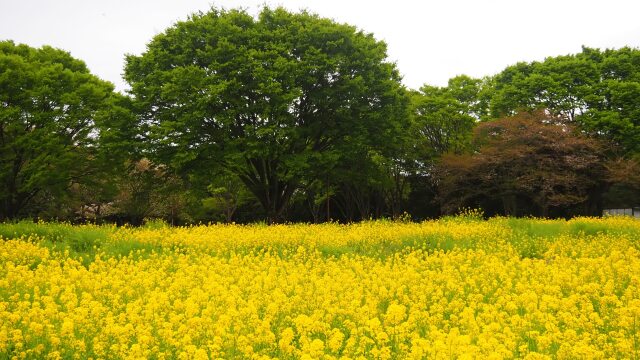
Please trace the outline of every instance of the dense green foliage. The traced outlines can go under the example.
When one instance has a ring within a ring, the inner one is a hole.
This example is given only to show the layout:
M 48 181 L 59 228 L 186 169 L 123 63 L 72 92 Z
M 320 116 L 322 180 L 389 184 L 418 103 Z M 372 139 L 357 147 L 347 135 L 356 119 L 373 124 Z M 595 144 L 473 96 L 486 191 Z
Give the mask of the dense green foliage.
M 125 76 L 131 85 L 144 122 L 149 124 L 148 135 L 153 148 L 151 155 L 155 160 L 171 165 L 185 176 L 212 177 L 225 172 L 235 174 L 261 204 L 271 221 L 280 219 L 294 193 L 304 185 L 331 171 L 347 156 L 356 155 L 359 162 L 367 162 L 372 155 L 385 155 L 387 140 L 398 135 L 406 116 L 400 78 L 393 64 L 386 62 L 386 46 L 369 35 L 357 31 L 352 27 L 304 13 L 292 14 L 282 9 L 265 9 L 256 20 L 242 11 L 213 11 L 192 16 L 188 21 L 180 22 L 152 40 L 144 54 L 127 58 Z
M 640 206 L 640 49 L 599 50 L 584 47 L 581 53 L 510 66 L 493 76 L 478 80 L 464 75 L 453 77 L 445 87 L 425 85 L 417 91 L 403 88 L 397 67 L 387 59 L 385 43 L 353 27 L 311 14 L 266 8 L 255 18 L 241 10 L 212 10 L 180 21 L 153 38 L 142 55 L 127 55 L 124 77 L 132 87 L 128 96 L 114 93 L 112 85 L 91 75 L 85 65 L 65 52 L 48 47 L 37 49 L 7 41 L 0 43 L 0 220 L 32 217 L 142 224 L 145 218 L 161 218 L 173 224 L 203 221 L 351 221 L 384 217 L 400 218 L 406 212 L 419 219 L 455 213 L 464 207 L 482 207 L 489 214 L 549 216 L 599 215 L 604 207 Z
M 126 124 L 119 123 L 127 112 L 121 105 L 125 100 L 119 95 L 113 93 L 113 86 L 90 74 L 84 63 L 71 57 L 68 53 L 49 47 L 38 49 L 5 41 L 0 43 L 0 219 L 13 218 L 26 215 L 38 208 L 46 209 L 55 203 L 60 204 L 68 199 L 68 193 L 72 185 L 94 183 L 104 172 L 101 165 L 114 159 L 123 145 L 122 136 L 127 130 Z M 117 140 L 117 145 L 102 147 L 109 137 Z M 62 209 L 54 207 L 54 211 L 58 213 Z
M 516 113 L 523 110 L 544 109 L 582 125 L 583 129 L 608 138 L 620 145 L 625 152 L 637 154 L 640 150 L 640 50 L 628 48 L 601 51 L 597 49 L 583 48 L 582 52 L 577 54 L 548 58 L 544 62 L 521 63 L 509 67 L 491 79 L 490 117 L 495 118 Z

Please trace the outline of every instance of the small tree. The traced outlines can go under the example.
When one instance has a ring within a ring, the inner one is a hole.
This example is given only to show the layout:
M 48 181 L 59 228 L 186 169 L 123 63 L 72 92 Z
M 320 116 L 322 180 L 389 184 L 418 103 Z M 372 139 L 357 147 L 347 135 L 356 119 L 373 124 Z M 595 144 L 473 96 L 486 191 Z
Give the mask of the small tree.
M 153 164 L 150 160 L 146 158 L 129 163 L 127 172 L 116 178 L 118 192 L 113 201 L 109 206 L 109 211 L 103 215 L 115 217 L 121 221 L 130 222 L 137 225 L 142 223 L 145 218 L 162 218 L 173 224 L 180 220 L 188 220 L 185 212 L 187 192 L 181 179 L 169 172 L 165 166 Z
M 208 192 L 210 196 L 202 200 L 202 204 L 207 212 L 212 212 L 217 215 L 221 215 L 226 223 L 232 222 L 234 214 L 239 207 L 249 202 L 252 198 L 251 194 L 237 176 L 231 173 L 224 173 L 214 178 L 213 182 L 207 187 Z

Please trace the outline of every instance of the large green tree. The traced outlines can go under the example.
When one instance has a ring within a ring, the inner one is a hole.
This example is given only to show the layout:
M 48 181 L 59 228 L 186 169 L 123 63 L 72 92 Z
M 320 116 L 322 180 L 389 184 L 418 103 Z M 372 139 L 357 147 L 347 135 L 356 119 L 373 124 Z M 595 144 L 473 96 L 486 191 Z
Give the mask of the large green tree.
M 170 165 L 184 175 L 202 178 L 215 177 L 224 170 L 235 174 L 261 203 L 271 221 L 278 221 L 295 191 L 315 178 L 329 176 L 342 157 L 349 157 L 348 150 L 366 147 L 383 151 L 401 129 L 406 116 L 406 101 L 395 65 L 386 60 L 386 45 L 372 36 L 345 25 L 307 13 L 290 13 L 283 9 L 264 8 L 257 19 L 240 10 L 212 10 L 194 15 L 185 21 L 179 22 L 154 38 L 142 55 L 126 57 L 125 77 L 131 86 L 154 158 Z
M 122 139 L 121 125 L 125 127 L 127 109 L 123 105 L 123 98 L 113 93 L 113 86 L 91 74 L 83 62 L 72 57 L 66 52 L 46 46 L 38 49 L 3 40 L 0 44 L 0 219 L 14 218 L 26 215 L 36 215 L 47 203 L 37 204 L 37 199 L 58 202 L 67 196 L 72 185 L 89 181 L 96 178 L 102 168 L 100 160 L 113 160 L 115 155 L 122 152 L 119 146 L 111 145 L 111 152 L 100 152 L 106 138 Z

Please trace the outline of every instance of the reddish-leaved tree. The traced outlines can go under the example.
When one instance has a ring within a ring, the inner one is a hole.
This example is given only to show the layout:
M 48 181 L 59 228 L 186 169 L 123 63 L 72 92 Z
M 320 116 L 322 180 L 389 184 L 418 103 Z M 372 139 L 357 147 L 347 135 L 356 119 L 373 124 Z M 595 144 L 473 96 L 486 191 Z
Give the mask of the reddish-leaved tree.
M 569 124 L 542 111 L 538 111 L 478 124 L 474 132 L 472 152 L 460 155 L 450 154 L 443 157 L 437 171 L 439 194 L 443 212 L 452 213 L 463 207 L 482 207 L 490 214 L 501 214 L 511 216 L 531 215 L 544 217 L 580 214 L 596 215 L 602 212 L 601 195 L 607 184 L 606 154 L 607 148 L 601 141 L 583 135 Z

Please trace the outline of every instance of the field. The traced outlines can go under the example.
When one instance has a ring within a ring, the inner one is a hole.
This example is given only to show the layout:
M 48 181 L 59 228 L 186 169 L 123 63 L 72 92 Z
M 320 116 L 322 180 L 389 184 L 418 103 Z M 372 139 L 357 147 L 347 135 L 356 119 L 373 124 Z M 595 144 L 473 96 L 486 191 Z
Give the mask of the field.
M 420 223 L 380 221 L 343 225 L 215 225 L 172 228 L 156 222 L 141 228 L 21 223 L 0 225 L 0 351 L 0 359 L 111 359 L 115 358 L 190 359 L 236 358 L 275 359 L 383 359 L 620 358 L 637 359 L 640 353 L 640 222 L 629 218 L 579 218 L 568 221 L 496 218 L 485 221 L 471 215 Z

